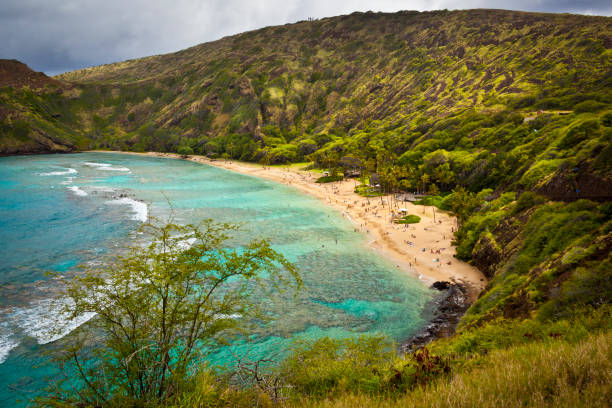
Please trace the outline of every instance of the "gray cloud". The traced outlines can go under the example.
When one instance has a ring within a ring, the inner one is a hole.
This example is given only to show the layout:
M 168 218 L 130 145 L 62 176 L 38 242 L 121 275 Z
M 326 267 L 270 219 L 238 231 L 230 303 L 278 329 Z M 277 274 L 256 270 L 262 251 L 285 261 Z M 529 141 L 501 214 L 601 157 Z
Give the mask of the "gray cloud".
M 0 7 L 0 58 L 15 58 L 25 62 L 33 68 L 51 75 L 75 69 L 133 58 L 176 51 L 193 45 L 265 26 L 289 23 L 313 17 L 318 18 L 368 10 L 379 11 L 485 8 L 499 8 L 532 11 L 582 13 L 612 16 L 612 2 L 596 0 L 501 0 L 497 1 L 477 0 L 378 0 L 194 0 L 2 0 Z

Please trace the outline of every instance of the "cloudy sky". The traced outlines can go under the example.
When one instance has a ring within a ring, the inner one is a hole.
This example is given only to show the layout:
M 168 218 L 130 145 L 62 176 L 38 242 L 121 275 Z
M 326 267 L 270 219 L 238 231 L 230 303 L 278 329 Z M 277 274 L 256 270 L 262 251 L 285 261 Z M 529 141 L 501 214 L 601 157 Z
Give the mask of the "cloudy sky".
M 257 28 L 294 22 L 312 17 L 317 18 L 346 14 L 356 11 L 382 11 L 487 8 L 499 8 L 532 11 L 563 12 L 611 16 L 612 12 L 612 1 L 607 0 L 414 0 L 0 0 L 0 58 L 15 58 L 27 63 L 32 69 L 52 75 L 84 67 L 119 61 L 132 58 L 177 51 L 200 43 Z

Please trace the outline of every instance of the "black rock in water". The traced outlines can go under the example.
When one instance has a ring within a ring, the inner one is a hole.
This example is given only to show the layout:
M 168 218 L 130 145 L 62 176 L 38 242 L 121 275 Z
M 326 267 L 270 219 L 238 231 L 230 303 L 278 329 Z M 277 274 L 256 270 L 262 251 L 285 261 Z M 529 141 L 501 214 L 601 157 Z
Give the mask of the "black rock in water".
M 442 281 L 437 281 L 430 287 L 436 289 L 442 292 L 432 301 L 433 316 L 427 325 L 413 336 L 400 344 L 400 351 L 406 353 L 423 347 L 432 341 L 438 338 L 448 337 L 453 334 L 461 318 L 470 306 L 468 301 L 466 288 L 461 284 Z
M 432 284 L 431 288 L 441 291 L 447 290 L 450 288 L 451 284 L 450 282 L 446 281 L 437 281 Z

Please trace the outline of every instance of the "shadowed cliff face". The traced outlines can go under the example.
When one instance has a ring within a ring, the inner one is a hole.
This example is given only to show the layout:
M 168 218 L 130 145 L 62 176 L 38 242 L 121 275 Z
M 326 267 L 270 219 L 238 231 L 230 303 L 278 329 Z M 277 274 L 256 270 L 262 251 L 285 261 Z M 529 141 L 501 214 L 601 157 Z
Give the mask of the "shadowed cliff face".
M 38 89 L 50 86 L 62 86 L 61 82 L 55 79 L 50 78 L 41 72 L 36 72 L 32 70 L 26 65 L 16 60 L 0 59 L 0 87 L 8 87 L 17 88 L 28 87 L 32 89 Z
M 66 107 L 62 108 L 56 105 L 63 103 L 64 95 L 72 91 L 70 86 L 56 79 L 47 77 L 44 73 L 32 71 L 27 65 L 15 60 L 0 59 L 0 155 L 5 154 L 64 152 L 76 150 L 75 138 L 67 133 L 67 128 L 62 122 L 62 110 L 70 109 Z
M 598 172 L 591 163 L 583 162 L 579 166 L 556 173 L 549 181 L 545 183 L 538 189 L 538 193 L 548 197 L 554 200 L 566 201 L 570 201 L 582 198 L 598 201 L 609 201 L 612 197 L 612 183 L 609 177 Z M 612 156 L 607 156 L 607 160 L 611 160 Z M 607 152 L 606 155 L 612 155 L 612 152 Z

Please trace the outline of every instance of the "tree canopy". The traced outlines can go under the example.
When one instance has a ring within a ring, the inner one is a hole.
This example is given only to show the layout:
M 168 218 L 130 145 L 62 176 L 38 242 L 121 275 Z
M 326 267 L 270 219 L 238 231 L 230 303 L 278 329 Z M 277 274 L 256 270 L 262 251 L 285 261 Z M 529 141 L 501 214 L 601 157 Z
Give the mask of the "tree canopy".
M 171 396 L 195 371 L 197 364 L 206 353 L 228 342 L 229 338 L 267 319 L 250 299 L 257 285 L 273 286 L 279 289 L 289 286 L 298 287 L 301 282 L 295 268 L 265 240 L 254 240 L 245 246 L 233 248 L 227 246 L 230 232 L 236 229 L 235 225 L 214 223 L 207 219 L 198 225 L 181 226 L 170 223 L 160 227 L 148 223 L 143 229 L 152 238 L 148 246 L 131 246 L 126 253 L 101 267 L 87 268 L 84 273 L 68 281 L 64 295 L 71 300 L 66 308 L 72 318 L 88 313 L 95 313 L 96 317 L 71 338 L 70 347 L 64 349 L 59 357 L 66 378 L 54 381 L 49 395 L 42 400 L 47 404 L 78 403 L 94 406 L 141 406 L 144 401 L 162 401 Z

